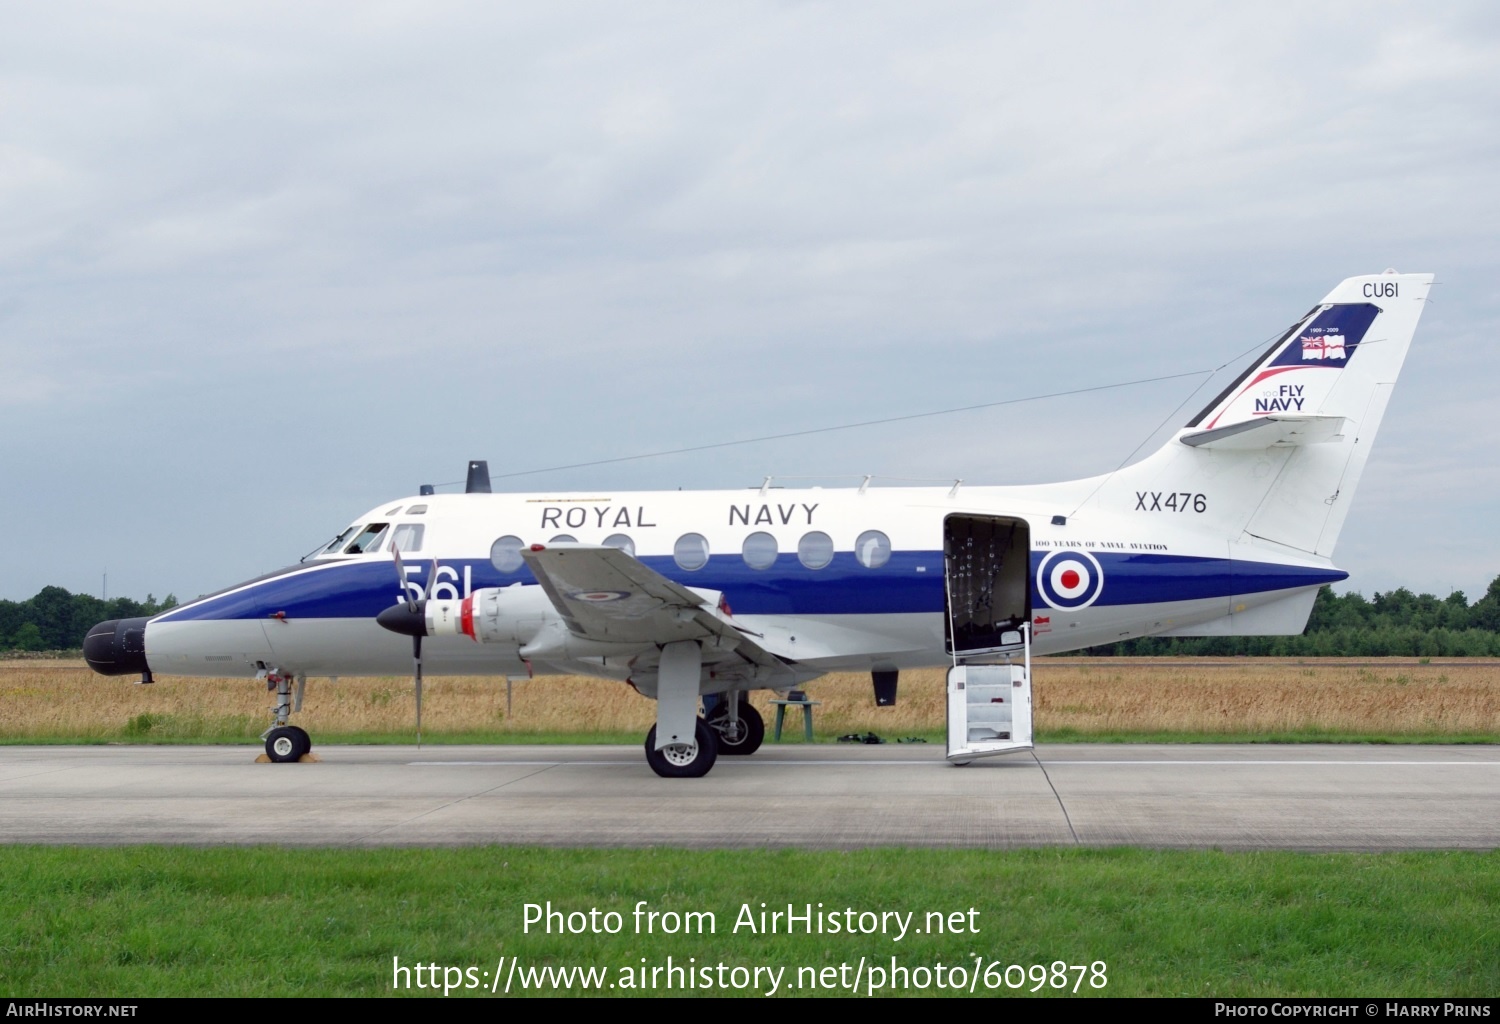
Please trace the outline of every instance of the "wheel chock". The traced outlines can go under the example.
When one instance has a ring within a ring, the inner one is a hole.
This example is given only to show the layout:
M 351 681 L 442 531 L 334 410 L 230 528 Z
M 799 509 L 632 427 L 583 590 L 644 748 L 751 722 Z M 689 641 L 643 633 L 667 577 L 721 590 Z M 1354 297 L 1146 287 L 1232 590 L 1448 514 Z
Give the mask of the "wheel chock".
M 321 758 L 314 753 L 310 752 L 303 755 L 299 758 L 297 763 L 321 763 Z M 253 762 L 259 764 L 273 763 L 267 754 L 261 752 Z

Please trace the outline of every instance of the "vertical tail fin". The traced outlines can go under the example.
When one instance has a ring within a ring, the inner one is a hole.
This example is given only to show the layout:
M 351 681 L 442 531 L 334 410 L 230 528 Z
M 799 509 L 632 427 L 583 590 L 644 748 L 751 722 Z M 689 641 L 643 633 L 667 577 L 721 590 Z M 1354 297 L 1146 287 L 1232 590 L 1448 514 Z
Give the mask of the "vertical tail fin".
M 1432 275 L 1386 273 L 1343 280 L 1154 456 L 1115 475 L 1101 493 L 1105 506 L 1131 505 L 1143 489 L 1201 494 L 1206 516 L 1203 525 L 1226 529 L 1230 541 L 1267 542 L 1326 557 L 1331 555 L 1432 283 Z

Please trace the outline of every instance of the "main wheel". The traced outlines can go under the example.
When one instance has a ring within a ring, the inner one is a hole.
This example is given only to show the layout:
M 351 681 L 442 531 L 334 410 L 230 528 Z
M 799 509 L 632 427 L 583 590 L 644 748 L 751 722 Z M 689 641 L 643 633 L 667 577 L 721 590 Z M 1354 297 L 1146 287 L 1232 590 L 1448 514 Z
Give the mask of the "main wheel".
M 648 764 L 660 776 L 666 778 L 695 778 L 705 776 L 717 759 L 718 747 L 714 732 L 702 719 L 698 717 L 695 728 L 695 742 L 688 744 L 671 744 L 658 751 L 655 746 L 656 726 L 652 726 L 647 735 L 644 745 Z
M 310 750 L 311 743 L 307 733 L 296 727 L 284 726 L 273 729 L 266 737 L 265 750 L 271 761 L 280 763 L 297 761 Z
M 715 732 L 719 753 L 727 755 L 748 755 L 753 753 L 762 745 L 765 734 L 765 723 L 759 712 L 747 701 L 741 700 L 738 706 L 738 722 L 733 722 L 729 717 L 728 702 L 721 700 L 709 715 L 708 722 Z

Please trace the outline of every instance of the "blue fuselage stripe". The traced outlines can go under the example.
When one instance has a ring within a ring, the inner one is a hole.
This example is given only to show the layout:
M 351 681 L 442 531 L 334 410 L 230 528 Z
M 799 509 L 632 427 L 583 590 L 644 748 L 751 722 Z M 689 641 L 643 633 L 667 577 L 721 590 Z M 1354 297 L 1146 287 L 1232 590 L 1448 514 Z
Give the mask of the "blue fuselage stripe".
M 815 570 L 802 566 L 795 555 L 783 554 L 766 570 L 751 569 L 738 555 L 713 556 L 700 571 L 682 571 L 670 556 L 646 556 L 642 563 L 682 585 L 723 592 L 735 614 L 778 615 L 941 613 L 945 606 L 942 552 L 895 552 L 884 566 L 874 570 L 860 565 L 852 552 L 838 552 L 828 566 Z M 1138 605 L 1211 599 L 1309 587 L 1344 580 L 1348 574 L 1335 569 L 1153 553 L 1094 552 L 1105 582 L 1093 606 Z M 167 613 L 161 619 L 172 621 L 264 618 L 281 613 L 291 619 L 371 618 L 400 598 L 391 561 L 360 559 L 274 576 L 237 591 L 210 597 Z M 453 570 L 461 597 L 466 574 L 470 590 L 537 582 L 526 567 L 505 575 L 483 560 L 445 560 L 440 582 Z M 1035 574 L 1047 552 L 1032 552 L 1030 573 L 1034 609 L 1048 607 L 1036 591 Z M 425 582 L 425 573 L 412 576 L 415 583 Z M 443 587 L 438 596 L 450 596 Z

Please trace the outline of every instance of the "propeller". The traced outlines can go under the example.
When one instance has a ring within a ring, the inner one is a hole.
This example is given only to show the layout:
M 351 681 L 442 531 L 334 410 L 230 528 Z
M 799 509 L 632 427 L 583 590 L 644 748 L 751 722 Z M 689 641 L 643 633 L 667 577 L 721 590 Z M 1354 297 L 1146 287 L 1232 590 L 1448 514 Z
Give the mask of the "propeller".
M 388 607 L 377 615 L 376 622 L 386 629 L 412 637 L 413 645 L 414 681 L 417 742 L 421 747 L 422 694 L 423 688 L 422 655 L 422 639 L 427 634 L 426 603 L 432 597 L 438 573 L 439 563 L 434 559 L 428 581 L 420 599 L 412 596 L 399 550 L 393 547 L 394 563 L 402 589 L 408 595 L 406 601 Z

